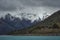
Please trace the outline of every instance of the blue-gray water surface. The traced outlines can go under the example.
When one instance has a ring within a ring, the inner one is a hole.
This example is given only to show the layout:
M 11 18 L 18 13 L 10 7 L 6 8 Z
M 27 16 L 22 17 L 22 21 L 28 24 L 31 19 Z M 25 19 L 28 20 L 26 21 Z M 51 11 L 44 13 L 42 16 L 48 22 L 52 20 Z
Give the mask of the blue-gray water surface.
M 60 40 L 60 36 L 0 36 L 0 40 Z

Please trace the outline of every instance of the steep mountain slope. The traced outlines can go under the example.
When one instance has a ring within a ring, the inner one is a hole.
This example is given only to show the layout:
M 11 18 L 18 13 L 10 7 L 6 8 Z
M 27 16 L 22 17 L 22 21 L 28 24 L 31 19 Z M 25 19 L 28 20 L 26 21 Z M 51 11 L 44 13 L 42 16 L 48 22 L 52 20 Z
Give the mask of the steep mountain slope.
M 16 30 L 16 31 L 13 31 L 8 34 L 16 34 L 17 36 L 18 34 L 43 34 L 44 35 L 44 34 L 51 35 L 50 33 L 52 33 L 53 36 L 55 34 L 55 35 L 60 35 L 60 10 L 54 13 L 50 16 L 49 17 L 39 23 L 35 25 L 33 25 L 33 26 L 25 29 L 22 29 L 22 30 Z M 53 33 L 55 33 L 53 34 Z M 59 34 L 58 33 L 59 33 Z
M 40 23 L 42 26 L 43 24 L 47 26 L 51 26 L 55 23 L 60 23 L 60 10 L 54 13 L 50 16 Z
M 6 23 L 0 19 L 0 35 L 7 34 L 7 33 L 12 31 L 16 29 L 10 25 Z

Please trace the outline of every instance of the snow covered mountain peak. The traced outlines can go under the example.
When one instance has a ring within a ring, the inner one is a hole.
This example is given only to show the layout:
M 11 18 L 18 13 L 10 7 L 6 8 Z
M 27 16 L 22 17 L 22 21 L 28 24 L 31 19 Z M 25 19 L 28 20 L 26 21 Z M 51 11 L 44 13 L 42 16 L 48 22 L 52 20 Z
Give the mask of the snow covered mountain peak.
M 40 20 L 41 21 L 40 17 L 35 14 L 29 13 L 19 13 L 21 14 L 17 14 L 16 17 L 20 17 L 18 18 L 23 19 L 31 20 L 31 22 L 34 22 L 34 20 Z
M 21 13 L 14 15 L 13 15 L 9 13 L 8 13 L 2 18 L 9 20 L 13 21 L 16 17 L 17 18 L 21 20 L 30 20 L 32 22 L 37 21 L 41 21 L 41 18 L 35 14 L 29 13 Z M 6 17 L 7 18 L 5 18 L 5 17 Z

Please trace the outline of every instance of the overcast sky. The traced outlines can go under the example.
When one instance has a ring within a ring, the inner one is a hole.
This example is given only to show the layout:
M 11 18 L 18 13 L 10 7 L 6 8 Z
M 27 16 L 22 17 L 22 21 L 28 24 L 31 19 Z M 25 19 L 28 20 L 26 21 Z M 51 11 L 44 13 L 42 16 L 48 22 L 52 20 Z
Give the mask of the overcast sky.
M 51 14 L 56 11 L 60 9 L 60 0 L 0 0 L 0 14 L 1 16 L 7 14 L 5 13 L 9 12 L 13 15 L 14 15 L 18 14 L 22 12 L 23 13 L 30 13 L 35 14 L 40 17 L 42 18 L 43 14 L 44 13 Z

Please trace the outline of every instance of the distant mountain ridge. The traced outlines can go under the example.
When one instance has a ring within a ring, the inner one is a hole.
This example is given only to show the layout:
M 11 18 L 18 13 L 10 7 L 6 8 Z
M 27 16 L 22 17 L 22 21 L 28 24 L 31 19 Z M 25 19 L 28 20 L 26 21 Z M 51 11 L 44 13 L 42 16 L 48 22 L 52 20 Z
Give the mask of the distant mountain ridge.
M 45 35 L 43 34 L 50 35 L 48 34 L 52 35 L 53 34 L 54 36 L 53 32 L 54 33 L 57 35 L 59 35 L 60 33 L 60 10 L 54 13 L 50 16 L 44 20 L 40 22 L 35 25 L 34 25 L 31 27 L 25 29 L 13 31 L 8 34 L 12 34 L 14 35 L 27 34 L 37 34 L 38 35 L 42 34 Z M 51 33 L 53 33 L 51 34 L 49 33 Z
M 15 30 L 15 28 L 5 22 L 4 21 L 0 19 L 0 35 L 5 34 L 6 34 L 11 31 Z
M 1 17 L 0 20 L 0 25 L 1 23 L 0 28 L 1 28 L 0 31 L 1 29 L 0 34 L 5 34 L 11 31 L 17 30 L 29 27 L 41 21 L 41 19 L 37 20 L 39 21 L 35 20 L 34 22 L 30 22 L 32 21 L 25 18 L 22 19 L 22 21 L 19 17 L 15 17 L 8 13 L 8 14 L 5 15 L 5 17 Z M 3 27 L 3 25 L 4 25 L 4 26 Z

